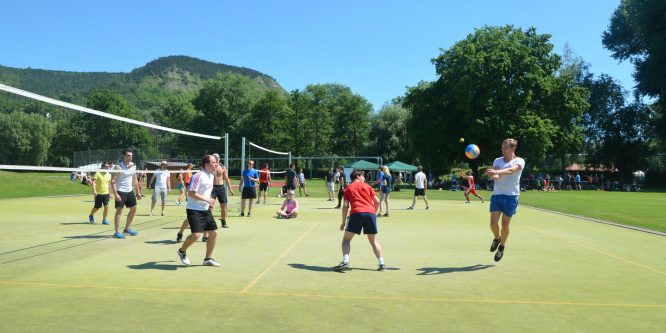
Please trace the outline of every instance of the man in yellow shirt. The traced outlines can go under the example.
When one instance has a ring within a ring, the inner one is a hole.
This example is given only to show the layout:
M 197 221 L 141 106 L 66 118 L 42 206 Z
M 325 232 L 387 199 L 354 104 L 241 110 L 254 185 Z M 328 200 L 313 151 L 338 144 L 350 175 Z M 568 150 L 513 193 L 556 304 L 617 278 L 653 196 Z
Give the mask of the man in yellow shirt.
M 89 215 L 89 221 L 91 224 L 95 223 L 94 214 L 104 205 L 102 224 L 107 225 L 110 223 L 107 219 L 108 213 L 108 207 L 110 196 L 110 188 L 111 174 L 108 172 L 97 172 L 93 178 L 92 186 L 93 190 L 94 200 L 95 201 L 94 206 Z M 106 169 L 110 169 L 110 162 L 103 162 L 101 168 Z

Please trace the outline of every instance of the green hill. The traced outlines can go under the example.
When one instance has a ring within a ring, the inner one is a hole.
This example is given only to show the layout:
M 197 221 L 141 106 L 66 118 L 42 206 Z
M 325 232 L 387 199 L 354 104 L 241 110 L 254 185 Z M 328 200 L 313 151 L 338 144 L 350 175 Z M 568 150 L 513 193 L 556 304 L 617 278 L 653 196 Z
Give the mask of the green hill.
M 247 68 L 215 63 L 187 56 L 167 56 L 155 60 L 128 73 L 88 72 L 72 72 L 29 68 L 23 69 L 8 67 L 0 65 L 0 83 L 65 101 L 81 104 L 85 103 L 85 97 L 90 90 L 97 88 L 108 88 L 121 94 L 129 101 L 141 109 L 150 109 L 164 96 L 179 93 L 195 92 L 200 88 L 203 81 L 212 77 L 219 73 L 234 73 L 246 76 L 260 84 L 270 89 L 284 90 L 274 78 L 252 69 Z

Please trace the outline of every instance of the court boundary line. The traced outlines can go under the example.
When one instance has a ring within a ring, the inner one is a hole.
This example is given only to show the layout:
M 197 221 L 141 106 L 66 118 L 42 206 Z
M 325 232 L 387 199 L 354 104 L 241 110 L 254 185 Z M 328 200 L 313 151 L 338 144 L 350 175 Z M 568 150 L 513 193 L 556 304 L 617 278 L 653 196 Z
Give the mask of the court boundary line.
M 468 303 L 485 304 L 506 304 L 529 305 L 561 305 L 599 307 L 630 308 L 662 308 L 666 309 L 666 304 L 606 303 L 563 301 L 544 301 L 522 300 L 480 299 L 433 298 L 421 297 L 395 297 L 344 295 L 332 295 L 299 293 L 277 292 L 230 291 L 220 290 L 198 289 L 162 288 L 94 285 L 82 285 L 39 282 L 0 281 L 0 285 L 11 286 L 52 288 L 79 289 L 120 290 L 129 291 L 152 292 L 176 292 L 187 293 L 241 295 L 276 297 L 324 298 L 329 299 L 364 300 L 389 301 L 416 302 Z
M 546 209 L 527 205 L 521 205 L 521 206 L 529 208 L 536 210 L 550 213 L 565 216 L 588 221 L 619 227 L 636 231 L 639 231 L 660 236 L 665 236 L 666 238 L 666 233 L 646 228 L 613 222 L 600 219 L 592 218 L 574 214 L 556 211 Z
M 666 272 L 660 270 L 647 265 L 636 262 L 631 260 L 596 248 L 578 241 L 571 240 L 558 236 L 550 234 L 541 230 L 535 228 L 531 226 L 526 226 L 536 232 L 549 237 L 557 239 L 561 241 L 579 246 L 606 256 L 632 265 L 640 268 L 658 273 L 666 276 Z
M 318 222 L 314 224 L 303 234 L 294 242 L 274 261 L 263 271 L 257 276 L 247 285 L 239 293 L 246 293 L 251 288 L 279 262 L 284 257 L 297 245 L 321 222 Z

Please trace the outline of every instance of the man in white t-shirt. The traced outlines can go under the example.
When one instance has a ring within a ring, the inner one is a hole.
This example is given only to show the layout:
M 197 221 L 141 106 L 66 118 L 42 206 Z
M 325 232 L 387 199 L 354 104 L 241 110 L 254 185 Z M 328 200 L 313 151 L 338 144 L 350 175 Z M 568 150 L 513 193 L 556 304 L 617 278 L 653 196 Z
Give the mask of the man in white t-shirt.
M 520 158 L 515 155 L 517 144 L 517 140 L 509 138 L 503 141 L 502 146 L 502 152 L 503 156 L 494 160 L 492 169 L 488 169 L 486 174 L 494 180 L 494 185 L 493 194 L 490 201 L 490 227 L 494 237 L 490 249 L 491 253 L 496 251 L 494 259 L 497 262 L 502 259 L 504 252 L 504 247 L 509 235 L 509 225 L 512 217 L 516 212 L 518 204 L 518 198 L 520 194 L 520 178 L 525 165 L 524 159 Z M 500 231 L 499 222 L 500 216 L 502 219 L 502 226 Z
M 186 206 L 187 220 L 189 222 L 191 233 L 185 240 L 182 246 L 177 252 L 181 260 L 184 265 L 189 265 L 190 261 L 185 251 L 193 244 L 206 232 L 208 235 L 208 239 L 206 243 L 206 256 L 203 262 L 203 266 L 221 266 L 211 256 L 216 244 L 217 226 L 212 212 L 216 200 L 211 195 L 214 184 L 214 173 L 217 167 L 218 163 L 217 159 L 211 155 L 205 155 L 200 162 L 200 170 L 191 178 L 188 190 L 188 195 L 189 199 Z
M 414 177 L 415 179 L 415 190 L 412 205 L 406 209 L 410 210 L 414 209 L 416 201 L 419 196 L 423 196 L 426 205 L 426 209 L 429 209 L 429 202 L 426 193 L 428 184 L 426 175 L 423 172 L 423 167 L 419 165 L 418 167 L 418 171 Z
M 165 204 L 168 193 L 171 187 L 170 182 L 170 173 L 167 169 L 168 164 L 167 161 L 162 161 L 160 165 L 160 170 L 154 173 L 149 183 L 150 184 L 154 183 L 154 188 L 152 196 L 152 201 L 151 205 L 150 216 L 153 216 L 153 211 L 157 201 L 157 197 L 160 196 L 161 200 L 161 215 L 164 216 L 165 214 Z
M 112 189 L 115 201 L 115 206 L 116 210 L 114 218 L 115 232 L 113 237 L 119 239 L 125 239 L 124 233 L 135 236 L 139 233 L 130 227 L 136 212 L 137 201 L 143 197 L 136 175 L 136 164 L 132 163 L 133 153 L 131 149 L 125 149 L 122 153 L 122 160 L 114 168 L 115 172 L 113 174 L 111 184 L 112 182 L 111 190 Z M 125 226 L 121 233 L 119 228 L 121 215 L 125 207 L 129 209 Z M 132 190 L 135 189 L 136 193 Z

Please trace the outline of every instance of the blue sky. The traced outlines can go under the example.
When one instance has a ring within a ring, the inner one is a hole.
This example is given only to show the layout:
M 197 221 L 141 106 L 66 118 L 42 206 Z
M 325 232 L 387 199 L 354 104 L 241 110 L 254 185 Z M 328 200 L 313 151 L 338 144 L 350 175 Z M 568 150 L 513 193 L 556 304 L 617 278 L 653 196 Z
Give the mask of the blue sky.
M 170 0 L 57 1 L 4 1 L 0 15 L 0 65 L 15 67 L 73 71 L 127 72 L 159 57 L 171 55 L 187 55 L 214 62 L 256 69 L 273 77 L 287 90 L 302 89 L 312 83 L 338 83 L 346 85 L 372 103 L 377 111 L 387 101 L 404 94 L 406 87 L 437 78 L 430 60 L 480 27 L 510 24 L 525 29 L 534 25 L 538 32 L 551 34 L 556 53 L 561 54 L 567 42 L 575 53 L 589 63 L 594 74 L 606 73 L 617 79 L 628 91 L 634 86 L 632 65 L 628 62 L 618 63 L 602 45 L 601 36 L 620 0 L 583 0 L 539 1 L 535 0 L 433 1 L 267 1 L 177 1 Z

